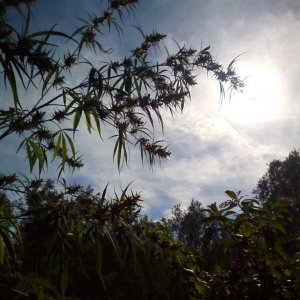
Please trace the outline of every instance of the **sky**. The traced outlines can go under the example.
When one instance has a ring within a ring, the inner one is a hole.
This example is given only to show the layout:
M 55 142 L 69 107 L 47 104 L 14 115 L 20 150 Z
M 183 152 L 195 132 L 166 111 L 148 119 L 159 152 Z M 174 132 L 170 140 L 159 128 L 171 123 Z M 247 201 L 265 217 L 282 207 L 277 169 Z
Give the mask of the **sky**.
M 163 138 L 170 146 L 172 155 L 170 159 L 159 164 L 151 171 L 147 165 L 142 166 L 138 151 L 131 151 L 129 165 L 119 173 L 112 159 L 113 141 L 105 139 L 103 141 L 90 134 L 82 127 L 76 141 L 79 152 L 83 154 L 85 165 L 83 169 L 72 174 L 67 172 L 64 176 L 68 181 L 92 186 L 100 192 L 108 182 L 111 195 L 125 187 L 130 183 L 132 191 L 141 192 L 143 203 L 142 213 L 157 219 L 169 215 L 172 207 L 180 203 L 184 208 L 193 199 L 200 201 L 205 206 L 213 202 L 221 203 L 226 200 L 225 190 L 241 191 L 242 195 L 250 195 L 258 180 L 266 171 L 268 163 L 274 159 L 284 159 L 293 148 L 299 149 L 300 123 L 300 87 L 299 83 L 300 73 L 300 1 L 296 0 L 184 0 L 142 0 L 134 15 L 125 20 L 124 37 L 120 39 L 115 35 L 106 36 L 105 41 L 115 49 L 110 58 L 124 58 L 141 40 L 141 36 L 129 25 L 138 23 L 146 33 L 154 29 L 168 35 L 168 39 L 163 43 L 171 50 L 176 51 L 176 41 L 180 44 L 199 49 L 210 45 L 213 56 L 226 67 L 232 59 L 239 56 L 235 66 L 238 74 L 245 79 L 246 86 L 243 93 L 236 93 L 219 103 L 219 84 L 204 71 L 197 77 L 197 85 L 191 90 L 191 101 L 182 112 L 172 117 L 164 113 L 165 131 Z M 78 25 L 78 17 L 85 17 L 85 12 L 96 12 L 100 8 L 95 0 L 84 1 L 74 0 L 51 1 L 41 0 L 36 6 L 34 24 L 48 27 L 52 24 L 58 24 L 58 28 L 71 29 Z M 16 151 L 15 138 L 11 137 L 0 143 L 2 170 L 21 171 L 25 166 L 23 153 L 11 155 Z M 55 169 L 51 168 L 45 177 L 55 176 Z M 74 74 L 74 82 L 79 74 Z

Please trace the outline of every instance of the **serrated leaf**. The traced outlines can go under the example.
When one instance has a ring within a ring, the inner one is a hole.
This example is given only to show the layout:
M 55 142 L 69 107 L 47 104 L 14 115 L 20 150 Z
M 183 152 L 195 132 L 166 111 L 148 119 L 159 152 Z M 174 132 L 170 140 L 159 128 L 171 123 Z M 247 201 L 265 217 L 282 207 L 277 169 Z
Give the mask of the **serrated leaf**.
M 108 185 L 107 183 L 103 191 L 102 192 L 100 202 L 101 200 L 101 204 L 103 204 L 105 200 L 106 193 L 107 191 Z
M 123 144 L 123 148 L 124 158 L 127 165 L 128 162 L 128 156 L 125 143 Z
M 35 162 L 33 155 L 32 157 L 32 152 L 30 147 L 28 143 L 26 143 L 26 152 L 28 161 L 29 163 L 30 171 L 31 173 L 34 166 Z
M 152 128 L 154 128 L 154 124 L 151 113 L 150 112 L 148 108 L 146 107 L 143 108 L 143 109 L 146 113 L 150 121 Z
M 124 80 L 124 87 L 127 94 L 129 96 L 131 95 L 132 83 L 132 78 L 129 74 Z
M 91 134 L 92 124 L 91 126 L 91 121 L 90 112 L 83 112 L 85 113 L 86 121 L 86 126 L 89 133 Z
M 78 103 L 78 99 L 73 99 L 66 107 L 65 111 L 66 113 L 72 108 L 75 103 L 79 104 Z M 75 110 L 73 110 L 72 112 L 73 114 Z
M 119 137 L 116 141 L 113 152 L 113 159 L 114 159 L 118 148 L 119 142 Z
M 56 144 L 54 148 L 54 151 L 52 161 L 53 161 L 60 152 L 61 148 L 62 136 L 62 132 L 60 132 L 58 136 L 58 138 Z
M 139 85 L 136 77 L 134 77 L 134 81 L 135 89 L 137 93 L 138 98 L 141 98 L 141 86 Z
M 42 90 L 42 95 L 44 95 L 44 92 L 51 78 L 55 73 L 57 71 L 53 71 L 49 72 L 43 83 Z
M 74 143 L 72 139 L 69 135 L 65 133 L 66 138 L 67 137 L 72 153 L 72 154 L 74 157 L 76 153 Z
M 143 165 L 144 159 L 144 150 L 141 142 L 140 144 L 140 152 L 142 163 Z
M 18 94 L 16 80 L 14 74 L 14 73 L 11 69 L 8 74 L 6 74 L 8 78 L 10 86 L 11 86 L 11 91 L 12 89 L 13 96 L 15 107 L 20 106 L 21 108 L 21 103 L 20 105 Z
M 64 166 L 67 159 L 67 147 L 65 138 L 62 134 L 62 165 Z
M 42 161 L 44 159 L 43 154 L 43 152 L 39 145 L 33 141 L 29 139 L 28 141 L 30 145 L 34 152 L 34 153 L 37 157 L 39 161 Z
M 21 107 L 18 96 L 16 80 L 15 81 L 15 76 L 13 71 L 13 67 L 8 63 L 5 61 L 4 61 L 2 56 L 0 56 L 0 62 L 4 70 L 4 82 L 6 87 L 6 78 L 7 78 L 11 88 L 13 94 L 14 104 L 16 108 L 18 106 Z
M 66 93 L 64 89 L 62 94 L 63 100 L 63 102 L 66 107 L 66 99 L 67 101 L 66 97 Z
M 73 121 L 73 138 L 75 134 L 75 132 L 79 124 L 81 117 L 82 113 L 82 109 L 80 108 L 78 108 L 75 113 Z
M 123 139 L 120 139 L 119 137 L 119 142 L 118 155 L 117 160 L 118 168 L 120 171 L 121 162 L 122 154 L 123 142 L 124 144 Z
M 38 144 L 37 144 L 30 139 L 28 139 L 27 142 L 27 155 L 29 159 L 30 166 L 30 170 L 32 173 L 32 171 L 37 159 L 39 162 L 39 172 L 40 174 L 42 170 L 44 165 L 44 156 L 43 151 Z
M 101 130 L 99 118 L 96 111 L 93 111 L 92 114 L 93 115 L 97 130 L 100 137 L 101 137 Z

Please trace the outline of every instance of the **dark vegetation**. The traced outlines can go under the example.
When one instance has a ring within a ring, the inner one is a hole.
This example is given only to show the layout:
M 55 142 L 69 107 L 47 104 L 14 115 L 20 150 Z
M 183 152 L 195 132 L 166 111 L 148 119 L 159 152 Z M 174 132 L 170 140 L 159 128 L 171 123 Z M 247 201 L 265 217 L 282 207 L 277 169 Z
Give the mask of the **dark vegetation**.
M 299 166 L 300 162 L 299 152 L 294 149 L 284 161 L 272 160 L 266 174 L 259 180 L 255 190 L 256 198 L 249 199 L 231 191 L 226 191 L 228 200 L 219 205 L 213 204 L 205 208 L 194 199 L 186 209 L 175 205 L 171 216 L 155 222 L 140 214 L 142 196 L 126 189 L 109 200 L 105 188 L 99 193 L 79 185 L 69 185 L 62 177 L 67 166 L 73 169 L 80 168 L 83 163 L 77 151 L 74 138 L 84 118 L 88 132 L 97 131 L 100 137 L 103 127 L 112 129 L 115 146 L 112 152 L 119 170 L 128 163 L 130 148 L 139 147 L 142 159 L 153 165 L 155 161 L 169 157 L 171 153 L 162 142 L 154 140 L 157 124 L 163 129 L 162 110 L 167 109 L 172 115 L 175 110 L 182 110 L 189 97 L 189 90 L 196 82 L 197 70 L 204 69 L 219 81 L 222 95 L 226 84 L 236 91 L 243 87 L 243 83 L 236 74 L 232 62 L 226 69 L 216 62 L 207 48 L 198 50 L 178 46 L 177 54 L 166 53 L 165 58 L 158 62 L 151 60 L 151 51 L 167 37 L 156 32 L 143 36 L 143 41 L 123 60 L 94 65 L 84 57 L 84 49 L 90 49 L 97 54 L 108 50 L 100 41 L 103 27 L 122 32 L 121 20 L 134 9 L 138 0 L 108 0 L 101 16 L 93 15 L 71 34 L 52 30 L 32 32 L 30 26 L 32 1 L 5 0 L 0 3 L 0 59 L 2 83 L 6 87 L 5 100 L 11 106 L 0 110 L 0 140 L 5 141 L 6 136 L 14 135 L 17 142 L 16 150 L 25 149 L 30 171 L 38 170 L 39 176 L 33 179 L 14 174 L 2 174 L 0 180 L 0 299 L 298 299 L 300 294 Z M 59 183 L 41 178 L 50 161 L 57 161 Z M 86 64 L 86 73 L 78 85 L 70 85 L 70 76 L 81 64 Z M 21 27 L 6 22 L 11 12 L 17 13 L 22 22 Z M 23 91 L 35 89 L 41 94 L 38 99 L 30 100 Z M 68 48 L 61 47 L 67 42 Z

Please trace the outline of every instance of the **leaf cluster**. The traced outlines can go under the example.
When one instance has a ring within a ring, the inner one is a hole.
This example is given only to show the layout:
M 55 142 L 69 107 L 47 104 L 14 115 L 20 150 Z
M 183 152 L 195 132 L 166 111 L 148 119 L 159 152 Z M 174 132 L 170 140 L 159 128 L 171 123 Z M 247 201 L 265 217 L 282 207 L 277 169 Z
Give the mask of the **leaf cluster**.
M 190 296 L 196 295 L 190 278 L 195 277 L 186 271 L 199 259 L 180 243 L 172 239 L 162 224 L 139 218 L 140 204 L 140 196 L 125 189 L 111 200 L 107 200 L 107 187 L 100 193 L 94 193 L 92 189 L 78 186 L 68 186 L 62 179 L 62 190 L 58 190 L 51 181 L 44 182 L 38 179 L 26 182 L 22 180 L 19 189 L 21 200 L 19 204 L 7 201 L 5 205 L 1 197 L 1 218 L 0 229 L 2 250 L 0 259 L 1 276 L 0 293 L 3 299 L 25 299 L 32 297 L 43 299 L 113 299 L 146 299 L 154 297 L 158 299 L 185 299 Z
M 86 128 L 89 133 L 96 131 L 101 138 L 104 125 L 108 126 L 115 142 L 113 155 L 119 170 L 129 161 L 130 148 L 139 146 L 142 161 L 146 158 L 151 166 L 158 160 L 170 158 L 171 153 L 161 140 L 155 140 L 157 122 L 163 132 L 164 125 L 162 112 L 167 109 L 172 116 L 177 111 L 182 111 L 186 102 L 190 96 L 190 88 L 196 84 L 197 70 L 203 69 L 212 74 L 220 84 L 222 96 L 224 92 L 224 84 L 229 84 L 235 91 L 243 87 L 243 82 L 236 74 L 233 68 L 234 61 L 225 69 L 213 59 L 208 46 L 200 51 L 178 45 L 178 52 L 170 54 L 166 49 L 166 58 L 159 62 L 151 59 L 151 51 L 162 43 L 167 36 L 156 31 L 146 35 L 138 28 L 144 40 L 124 58 L 116 61 L 94 63 L 85 57 L 86 50 L 91 49 L 95 55 L 110 52 L 100 42 L 104 28 L 114 28 L 121 33 L 122 27 L 119 22 L 123 20 L 126 10 L 129 14 L 139 1 L 123 0 L 121 1 L 107 1 L 108 7 L 99 15 L 90 15 L 88 20 L 81 20 L 84 24 L 71 33 L 57 31 L 54 26 L 47 31 L 30 31 L 31 17 L 30 3 L 25 1 L 27 6 L 18 9 L 22 22 L 22 30 L 7 22 L 7 9 L 2 10 L 0 31 L 0 65 L 7 92 L 11 90 L 12 100 L 9 108 L 0 111 L 0 140 L 5 139 L 8 135 L 17 134 L 21 140 L 18 150 L 25 149 L 30 170 L 37 166 L 40 173 L 47 168 L 49 161 L 57 160 L 59 164 L 59 176 L 67 166 L 73 169 L 82 167 L 83 163 L 76 150 L 75 137 L 84 118 Z M 29 102 L 23 99 L 23 93 L 33 89 L 39 93 L 39 97 Z M 79 67 L 83 75 L 75 86 L 72 82 L 71 76 Z

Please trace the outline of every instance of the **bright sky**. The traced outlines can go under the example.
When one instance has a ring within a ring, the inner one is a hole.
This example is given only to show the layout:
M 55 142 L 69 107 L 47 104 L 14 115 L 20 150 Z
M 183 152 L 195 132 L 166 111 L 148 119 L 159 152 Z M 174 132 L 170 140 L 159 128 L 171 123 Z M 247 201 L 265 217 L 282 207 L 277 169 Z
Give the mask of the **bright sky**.
M 250 194 L 256 183 L 266 170 L 268 162 L 275 158 L 282 159 L 294 148 L 299 148 L 300 124 L 300 88 L 299 84 L 300 70 L 300 1 L 296 0 L 210 0 L 156 0 L 150 1 L 142 0 L 134 16 L 145 32 L 150 32 L 154 29 L 167 34 L 170 38 L 165 44 L 170 48 L 177 46 L 171 40 L 176 39 L 180 44 L 200 48 L 210 45 L 213 54 L 225 66 L 238 55 L 242 54 L 236 64 L 237 72 L 246 79 L 247 86 L 242 94 L 235 94 L 220 105 L 218 83 L 206 76 L 205 72 L 198 77 L 198 85 L 192 92 L 192 100 L 182 115 L 178 115 L 173 120 L 166 113 L 165 118 L 166 127 L 164 139 L 168 141 L 173 152 L 172 158 L 150 172 L 147 166 L 142 167 L 137 153 L 132 152 L 129 167 L 119 174 L 112 161 L 113 141 L 100 141 L 88 135 L 84 128 L 77 138 L 79 150 L 84 155 L 85 167 L 74 174 L 66 174 L 66 178 L 86 185 L 90 184 L 100 191 L 109 182 L 112 196 L 114 188 L 118 190 L 133 181 L 131 186 L 133 190 L 142 192 L 144 212 L 154 218 L 159 218 L 167 214 L 175 204 L 187 205 L 193 197 L 206 205 L 212 202 L 223 202 L 226 198 L 224 191 L 228 189 L 236 191 L 241 190 L 243 194 Z M 49 5 L 49 1 L 41 1 L 41 8 L 35 22 L 44 24 L 63 23 L 65 28 L 76 24 L 76 17 L 82 17 L 82 11 L 96 11 L 92 4 L 98 1 L 61 0 L 57 5 Z M 112 55 L 123 57 L 136 45 L 136 39 L 141 37 L 128 27 L 125 32 L 125 44 L 120 49 L 120 41 L 114 37 L 106 39 L 117 49 Z M 5 147 L 1 146 L 1 150 L 7 158 L 3 164 L 3 169 L 19 170 L 12 160 L 13 140 L 8 140 Z M 136 21 L 132 18 L 125 23 L 132 24 Z M 19 158 L 21 167 L 24 159 Z M 127 29 L 131 36 L 126 36 Z

